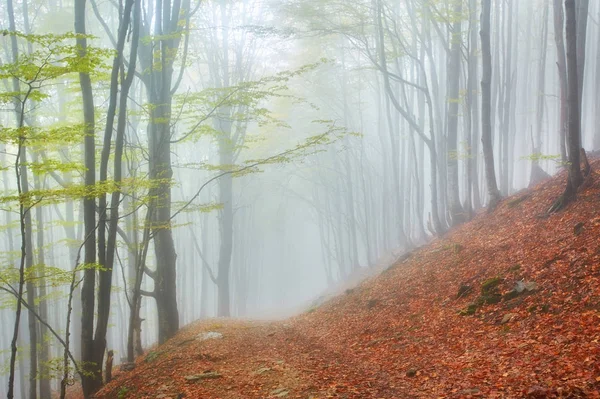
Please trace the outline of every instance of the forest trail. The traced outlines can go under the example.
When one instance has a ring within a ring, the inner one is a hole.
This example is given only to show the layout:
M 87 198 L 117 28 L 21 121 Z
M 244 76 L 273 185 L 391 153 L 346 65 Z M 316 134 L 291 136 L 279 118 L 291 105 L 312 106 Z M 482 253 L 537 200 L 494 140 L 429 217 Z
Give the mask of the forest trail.
M 600 398 L 600 161 L 594 160 L 592 185 L 580 191 L 577 201 L 561 212 L 544 218 L 543 214 L 565 187 L 565 173 L 503 201 L 493 214 L 479 214 L 473 220 L 416 251 L 378 276 L 290 320 L 275 322 L 260 322 L 216 319 L 190 324 L 165 345 L 148 351 L 133 371 L 121 373 L 99 393 L 98 398 L 239 398 L 468 398 Z

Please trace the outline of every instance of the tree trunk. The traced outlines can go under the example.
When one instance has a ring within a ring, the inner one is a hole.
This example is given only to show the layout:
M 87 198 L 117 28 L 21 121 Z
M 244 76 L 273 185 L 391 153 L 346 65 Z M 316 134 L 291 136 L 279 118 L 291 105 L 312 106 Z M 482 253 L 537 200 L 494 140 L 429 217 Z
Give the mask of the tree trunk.
M 567 63 L 568 79 L 568 156 L 569 164 L 568 168 L 569 174 L 567 188 L 568 195 L 573 195 L 583 180 L 580 167 L 581 131 L 580 133 L 581 124 L 580 119 L 579 88 L 577 46 L 577 25 L 575 5 L 575 0 L 565 0 L 566 28 Z
M 142 37 L 153 37 L 152 41 L 140 43 L 138 54 L 141 68 L 149 73 L 142 78 L 150 105 L 148 129 L 149 151 L 149 177 L 153 185 L 150 191 L 151 200 L 152 228 L 156 265 L 153 296 L 156 302 L 158 317 L 158 333 L 159 343 L 163 343 L 174 335 L 179 328 L 179 317 L 177 304 L 176 267 L 177 256 L 173 238 L 171 216 L 171 188 L 173 173 L 171 162 L 171 115 L 174 89 L 173 85 L 174 63 L 181 38 L 183 27 L 179 19 L 188 17 L 190 0 L 171 2 L 167 0 L 157 0 L 154 4 L 154 10 L 145 15 L 140 27 Z M 150 26 L 154 27 L 152 35 Z
M 81 345 L 82 367 L 85 372 L 82 381 L 83 394 L 86 399 L 90 397 L 98 388 L 101 384 L 97 377 L 97 371 L 98 367 L 94 365 L 93 331 L 95 307 L 96 263 L 96 201 L 92 195 L 84 196 L 83 203 L 85 242 L 84 247 L 85 252 L 84 261 L 85 267 L 81 295 L 82 310 L 81 321 Z M 81 72 L 79 77 L 82 94 L 85 129 L 84 148 L 84 162 L 86 170 L 84 180 L 85 185 L 89 191 L 93 192 L 95 184 L 95 123 L 93 94 L 89 73 Z M 75 0 L 75 33 L 86 34 L 85 15 L 86 0 Z M 86 56 L 87 41 L 86 37 L 80 37 L 75 40 L 79 48 L 81 57 Z
M 534 158 L 532 162 L 532 166 L 529 186 L 532 186 L 539 182 L 540 176 L 544 176 L 543 171 L 540 166 L 538 156 L 541 152 L 542 146 L 542 131 L 544 118 L 545 100 L 545 84 L 547 44 L 548 28 L 548 14 L 549 8 L 546 2 L 544 9 L 542 20 L 541 45 L 541 55 L 539 63 L 537 96 L 536 101 L 536 133 L 535 138 L 531 136 L 532 144 L 532 151 Z
M 450 216 L 452 225 L 455 226 L 466 221 L 466 216 L 460 200 L 459 181 L 458 152 L 458 121 L 460 77 L 462 43 L 461 18 L 457 17 L 452 27 L 450 59 L 447 76 L 448 84 L 448 96 L 447 101 L 448 105 L 447 124 L 447 151 L 446 156 L 447 162 L 449 206 Z M 458 16 L 462 15 L 462 0 L 455 1 L 454 14 Z
M 483 72 L 481 84 L 482 90 L 482 142 L 484 157 L 486 181 L 488 187 L 489 201 L 488 208 L 491 210 L 495 209 L 501 197 L 497 186 L 495 172 L 492 133 L 491 106 L 491 91 L 492 69 L 491 53 L 490 34 L 490 28 L 491 0 L 482 0 L 481 28 L 480 32 L 482 48 L 482 54 Z
M 566 137 L 568 114 L 567 73 L 566 58 L 564 40 L 564 14 L 561 0 L 554 0 L 554 34 L 557 51 L 557 63 L 560 86 L 560 114 L 559 137 L 559 144 L 562 162 L 567 162 L 566 141 Z
M 43 207 L 37 206 L 35 210 L 36 218 L 36 225 L 37 253 L 38 257 L 37 262 L 40 274 L 39 279 L 39 296 L 41 299 L 39 303 L 39 314 L 42 319 L 48 321 L 46 282 L 45 277 L 46 273 L 45 268 L 45 251 Z M 44 325 L 40 324 L 39 329 L 39 337 L 40 347 L 39 360 L 40 366 L 39 385 L 40 399 L 51 399 L 50 373 L 51 373 L 49 365 L 50 357 L 49 345 L 47 340 L 48 330 Z M 39 176 L 34 175 L 34 189 L 39 192 L 43 189 Z M 33 162 L 37 164 L 38 158 L 35 153 L 33 154 Z
M 585 70 L 585 66 L 587 34 L 587 27 L 589 8 L 589 0 L 577 0 L 576 11 L 576 49 L 578 85 L 578 99 L 580 112 L 582 112 L 584 84 Z

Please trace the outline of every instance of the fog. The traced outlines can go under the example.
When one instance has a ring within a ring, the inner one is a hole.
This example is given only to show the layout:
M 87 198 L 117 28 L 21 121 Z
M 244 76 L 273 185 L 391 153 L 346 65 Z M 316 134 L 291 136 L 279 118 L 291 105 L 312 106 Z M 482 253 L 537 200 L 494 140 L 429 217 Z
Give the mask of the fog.
M 145 350 L 172 337 L 180 327 L 197 320 L 216 317 L 264 319 L 288 317 L 307 310 L 316 299 L 386 266 L 399 256 L 465 222 L 498 200 L 536 183 L 572 163 L 570 141 L 572 107 L 567 93 L 578 80 L 581 147 L 589 152 L 600 146 L 600 109 L 594 95 L 600 87 L 600 2 L 576 1 L 577 71 L 567 61 L 571 43 L 563 30 L 570 19 L 561 0 L 287 0 L 283 1 L 251 0 L 7 0 L 0 5 L 1 150 L 2 178 L 0 257 L 0 396 L 43 399 L 80 379 L 87 398 L 103 384 L 100 366 L 111 349 L 117 364 L 131 362 Z M 491 77 L 486 110 L 484 36 L 485 5 L 490 6 L 489 33 Z

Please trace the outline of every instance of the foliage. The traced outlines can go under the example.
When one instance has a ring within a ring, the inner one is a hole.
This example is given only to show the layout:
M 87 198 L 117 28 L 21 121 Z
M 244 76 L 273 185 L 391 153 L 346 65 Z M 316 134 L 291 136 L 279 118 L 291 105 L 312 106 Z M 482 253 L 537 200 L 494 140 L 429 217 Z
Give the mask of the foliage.
M 536 153 L 532 153 L 532 154 L 524 156 L 521 157 L 522 160 L 527 160 L 535 162 L 544 161 L 550 161 L 548 160 L 560 162 L 559 161 L 561 157 L 560 154 L 550 154 Z
M 31 53 L 21 54 L 16 62 L 3 62 L 0 66 L 0 79 L 17 79 L 23 86 L 21 93 L 5 92 L 0 92 L 0 102 L 8 103 L 28 92 L 31 100 L 38 101 L 45 99 L 49 95 L 42 90 L 58 78 L 67 75 L 84 72 L 92 74 L 106 67 L 105 63 L 112 51 L 93 47 L 89 47 L 86 52 L 86 56 L 82 57 L 77 46 L 73 44 L 77 38 L 90 36 L 78 35 L 74 33 L 56 34 L 47 34 L 39 35 L 5 31 L 6 35 L 16 36 L 19 40 L 34 46 Z

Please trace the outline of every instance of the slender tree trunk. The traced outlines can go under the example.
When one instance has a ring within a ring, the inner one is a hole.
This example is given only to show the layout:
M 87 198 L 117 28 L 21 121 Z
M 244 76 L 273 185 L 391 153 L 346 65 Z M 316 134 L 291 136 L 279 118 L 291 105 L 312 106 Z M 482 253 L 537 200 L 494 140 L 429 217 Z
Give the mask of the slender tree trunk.
M 479 77 L 478 63 L 479 57 L 478 23 L 477 12 L 477 0 L 470 0 L 470 42 L 469 65 L 469 91 L 468 96 L 470 100 L 469 106 L 471 111 L 471 127 L 469 157 L 469 173 L 472 185 L 472 204 L 474 209 L 477 210 L 482 207 L 479 190 L 478 165 L 479 153 L 478 144 L 480 133 L 480 110 L 478 89 L 477 84 Z
M 568 101 L 567 74 L 566 57 L 564 41 L 564 14 L 561 0 L 554 0 L 554 34 L 557 51 L 557 63 L 560 86 L 560 109 L 559 144 L 562 162 L 567 162 L 566 141 L 566 134 L 568 122 Z
M 541 44 L 541 55 L 539 63 L 537 95 L 536 102 L 536 133 L 535 138 L 531 136 L 532 144 L 532 150 L 534 157 L 532 164 L 530 179 L 530 186 L 535 184 L 546 175 L 541 167 L 537 155 L 541 152 L 542 144 L 542 134 L 544 118 L 545 100 L 545 85 L 546 63 L 548 27 L 548 20 L 549 8 L 546 2 L 544 9 L 542 20 Z
M 581 131 L 580 109 L 579 98 L 580 98 L 578 85 L 579 83 L 578 73 L 577 40 L 577 24 L 575 4 L 575 0 L 565 0 L 566 27 L 567 62 L 568 80 L 568 144 L 569 174 L 567 190 L 567 195 L 574 195 L 583 180 L 580 167 Z
M 495 173 L 492 131 L 491 108 L 491 91 L 492 69 L 490 34 L 490 28 L 491 0 L 482 0 L 481 28 L 480 32 L 482 47 L 482 54 L 483 72 L 481 84 L 482 90 L 482 142 L 484 157 L 486 181 L 488 189 L 489 198 L 489 202 L 488 206 L 489 210 L 494 210 L 500 199 L 500 193 L 497 186 Z
M 177 294 L 176 273 L 177 255 L 173 238 L 171 215 L 171 189 L 173 173 L 171 158 L 171 124 L 173 95 L 176 88 L 173 84 L 174 64 L 182 34 L 181 18 L 188 18 L 190 0 L 179 1 L 157 0 L 154 4 L 154 10 L 144 17 L 140 27 L 142 37 L 153 37 L 152 41 L 140 43 L 139 58 L 141 68 L 148 72 L 143 79 L 150 106 L 148 129 L 149 153 L 149 177 L 154 186 L 150 191 L 151 200 L 152 230 L 156 263 L 156 271 L 154 275 L 154 290 L 152 294 L 156 302 L 158 317 L 158 333 L 159 343 L 163 343 L 179 330 L 179 315 L 177 303 Z M 151 26 L 155 27 L 151 36 Z
M 81 343 L 82 367 L 86 372 L 82 381 L 84 397 L 89 398 L 99 385 L 94 376 L 97 369 L 94 365 L 93 330 L 95 306 L 96 262 L 96 233 L 95 198 L 91 195 L 86 195 L 83 200 L 84 228 L 86 239 L 84 248 L 85 250 L 84 263 L 86 267 L 84 271 L 83 284 L 81 292 L 82 311 L 81 322 Z M 85 129 L 84 148 L 85 178 L 85 184 L 90 193 L 94 191 L 95 181 L 95 128 L 94 105 L 91 81 L 89 73 L 81 72 L 79 77 L 82 94 Z M 85 16 L 86 0 L 75 0 L 75 33 L 86 34 Z M 80 57 L 86 56 L 87 42 L 86 37 L 79 37 L 76 41 L 80 49 Z
M 39 314 L 42 319 L 48 321 L 47 298 L 46 286 L 45 255 L 44 225 L 43 208 L 39 205 L 35 210 L 36 217 L 37 261 L 39 269 L 39 295 L 41 299 L 39 303 Z M 39 361 L 40 365 L 39 390 L 41 399 L 51 399 L 50 373 L 51 373 L 49 365 L 50 357 L 48 330 L 44 325 L 40 324 L 39 329 L 39 338 L 40 346 Z M 34 175 L 34 189 L 39 192 L 43 188 L 39 176 Z M 36 153 L 32 154 L 34 163 L 39 161 Z
M 577 65 L 578 87 L 578 100 L 581 113 L 583 109 L 583 102 L 584 98 L 583 96 L 584 88 L 585 68 L 587 33 L 587 29 L 589 9 L 589 0 L 577 0 L 576 9 L 576 49 Z M 582 116 L 580 116 L 580 123 L 582 123 Z
M 458 142 L 458 120 L 460 79 L 462 36 L 461 27 L 462 25 L 460 17 L 456 17 L 455 21 L 452 27 L 450 59 L 447 76 L 448 84 L 448 96 L 447 101 L 448 105 L 447 124 L 447 168 L 449 203 L 449 208 L 451 221 L 454 226 L 462 223 L 466 220 L 466 216 L 460 200 L 459 181 L 458 150 L 457 146 Z M 455 1 L 454 14 L 458 16 L 462 15 L 462 0 Z

